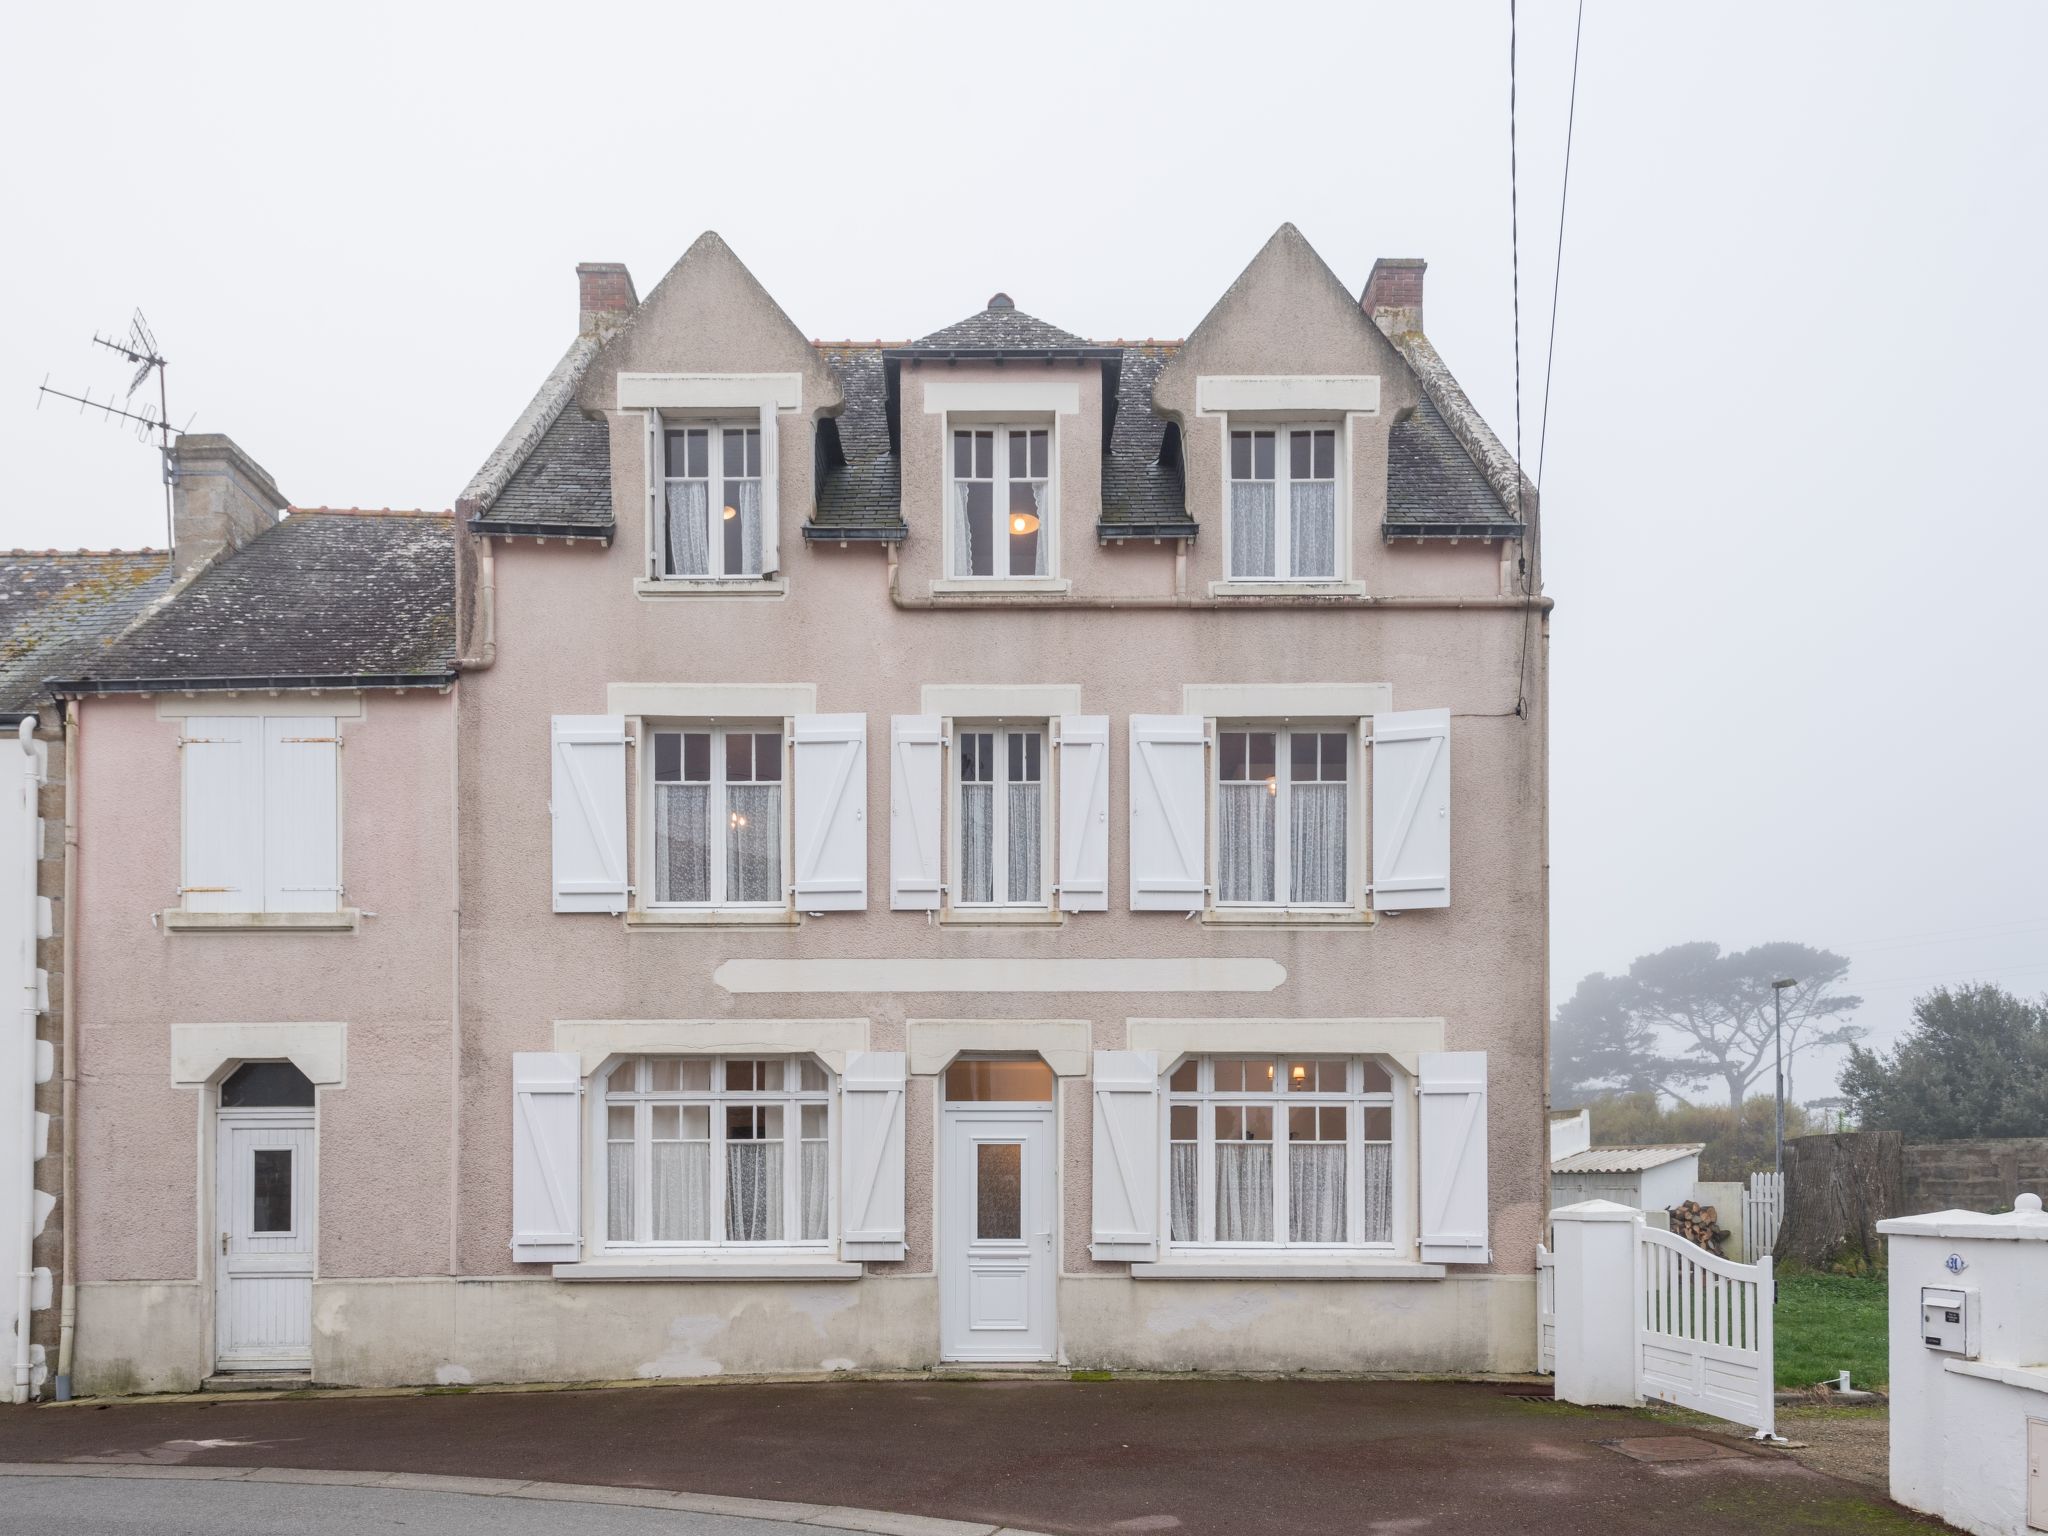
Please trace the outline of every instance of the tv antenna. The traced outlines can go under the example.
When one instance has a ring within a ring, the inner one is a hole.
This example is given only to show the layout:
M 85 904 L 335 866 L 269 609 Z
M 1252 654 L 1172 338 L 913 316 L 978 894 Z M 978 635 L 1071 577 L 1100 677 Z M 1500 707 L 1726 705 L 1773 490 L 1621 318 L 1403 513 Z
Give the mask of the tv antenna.
M 38 409 L 43 395 L 78 403 L 82 415 L 88 410 L 98 410 L 106 421 L 131 425 L 138 440 L 147 443 L 154 433 L 160 454 L 165 491 L 166 549 L 173 550 L 175 537 L 172 497 L 174 470 L 171 440 L 189 428 L 190 417 L 185 428 L 171 426 L 168 415 L 165 373 L 168 363 L 139 307 L 133 313 L 125 340 L 95 332 L 92 343 L 115 353 L 136 366 L 118 405 L 111 391 L 105 399 L 94 399 L 90 388 L 82 395 L 51 387 L 46 380 L 39 388 Z M 138 410 L 135 397 L 154 373 L 158 389 L 158 408 L 154 416 L 147 411 L 146 392 Z

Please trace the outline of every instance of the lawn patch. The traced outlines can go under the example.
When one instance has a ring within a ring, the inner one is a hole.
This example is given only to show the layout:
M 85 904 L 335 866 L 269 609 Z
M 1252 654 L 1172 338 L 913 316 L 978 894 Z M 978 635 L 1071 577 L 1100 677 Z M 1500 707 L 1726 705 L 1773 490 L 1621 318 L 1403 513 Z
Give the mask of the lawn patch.
M 1775 1321 L 1776 1384 L 1780 1387 L 1809 1387 L 1834 1378 L 1842 1369 L 1850 1370 L 1854 1387 L 1884 1387 L 1888 1381 L 1887 1281 L 1883 1275 L 1839 1275 L 1797 1272 L 1779 1275 Z

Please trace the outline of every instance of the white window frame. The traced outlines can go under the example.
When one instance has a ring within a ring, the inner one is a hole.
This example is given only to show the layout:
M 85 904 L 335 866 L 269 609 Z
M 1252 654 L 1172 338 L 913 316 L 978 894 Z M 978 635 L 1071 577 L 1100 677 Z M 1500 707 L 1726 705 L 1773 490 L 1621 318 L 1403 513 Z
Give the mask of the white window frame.
M 1322 583 L 1348 581 L 1351 566 L 1350 419 L 1271 420 L 1225 417 L 1222 434 L 1222 474 L 1223 578 L 1226 583 Z M 1296 431 L 1332 433 L 1335 533 L 1333 570 L 1326 574 L 1298 575 L 1291 573 L 1292 560 L 1290 503 L 1292 484 L 1289 434 Z M 1233 433 L 1273 433 L 1275 453 L 1274 573 L 1268 577 L 1238 574 L 1232 508 L 1235 477 L 1232 456 Z
M 942 417 L 943 504 L 941 510 L 944 533 L 942 579 L 948 582 L 968 582 L 985 585 L 1047 581 L 1060 576 L 1059 524 L 1060 520 L 1060 434 L 1057 416 L 1036 419 L 1029 417 L 985 418 L 975 414 L 949 413 Z M 993 431 L 993 510 L 995 521 L 1005 526 L 1002 563 L 1007 566 L 1008 544 L 1006 529 L 1010 496 L 1008 440 L 1011 432 L 1044 432 L 1047 437 L 1046 511 L 1038 533 L 1045 556 L 1045 573 L 1013 574 L 1003 570 L 985 577 L 959 572 L 960 556 L 956 526 L 956 483 L 954 441 L 956 432 Z
M 1343 1057 L 1309 1051 L 1278 1056 L 1252 1050 L 1241 1055 L 1225 1052 L 1180 1057 L 1161 1072 L 1159 1235 L 1162 1250 L 1182 1255 L 1236 1254 L 1325 1256 L 1336 1253 L 1390 1256 L 1409 1246 L 1407 1192 L 1417 1178 L 1412 1114 L 1413 1082 L 1394 1061 L 1380 1055 Z M 1215 1109 L 1219 1107 L 1269 1106 L 1273 1109 L 1274 1241 L 1221 1243 L 1215 1240 Z M 1346 1108 L 1346 1240 L 1340 1243 L 1295 1242 L 1289 1235 L 1288 1109 L 1328 1105 Z M 1216 1090 L 1214 1067 L 1218 1059 L 1269 1061 L 1277 1086 L 1292 1063 L 1344 1061 L 1347 1087 L 1343 1093 Z M 1365 1110 L 1386 1108 L 1390 1116 L 1391 1165 L 1388 1236 L 1384 1241 L 1363 1240 Z M 1198 1238 L 1175 1240 L 1172 1235 L 1172 1190 L 1173 1108 L 1178 1105 L 1197 1108 Z M 1197 1067 L 1197 1089 L 1175 1091 L 1170 1083 L 1177 1072 L 1191 1061 Z M 1363 1081 L 1367 1061 L 1387 1072 L 1388 1091 L 1368 1091 Z
M 1233 911 L 1328 913 L 1354 912 L 1362 909 L 1363 817 L 1366 811 L 1361 736 L 1357 719 L 1318 720 L 1254 719 L 1207 721 L 1209 739 L 1213 743 L 1208 777 L 1209 867 L 1210 904 L 1214 910 Z M 1346 777 L 1345 896 L 1341 901 L 1321 903 L 1291 901 L 1291 736 L 1296 733 L 1343 736 L 1346 743 Z M 1222 896 L 1221 843 L 1221 797 L 1224 733 L 1270 732 L 1275 735 L 1274 899 L 1270 901 L 1226 901 Z
M 794 719 L 729 719 L 649 718 L 636 721 L 635 747 L 641 768 L 635 806 L 640 829 L 638 841 L 640 879 L 634 884 L 637 907 L 648 912 L 779 912 L 790 910 L 793 883 Z M 712 815 L 717 837 L 710 870 L 710 900 L 699 903 L 657 900 L 656 736 L 673 733 L 703 733 L 711 736 Z M 729 733 L 755 735 L 773 731 L 781 735 L 780 859 L 779 894 L 773 901 L 742 902 L 726 900 L 726 869 L 727 791 L 725 741 Z
M 839 1226 L 839 1085 L 837 1075 L 815 1055 L 741 1052 L 714 1055 L 653 1052 L 612 1057 L 592 1076 L 588 1116 L 588 1251 L 597 1256 L 642 1258 L 709 1253 L 829 1253 L 835 1251 Z M 712 1236 L 705 1241 L 657 1242 L 650 1238 L 611 1239 L 608 1219 L 609 1109 L 626 1103 L 635 1107 L 634 1184 L 636 1233 L 651 1233 L 651 1109 L 654 1104 L 708 1105 L 711 1178 L 708 1196 Z M 724 1109 L 739 1104 L 780 1105 L 784 1108 L 784 1233 L 798 1231 L 801 1212 L 802 1105 L 826 1105 L 828 1188 L 826 1233 L 821 1239 L 735 1240 L 725 1236 L 726 1145 Z M 823 1089 L 783 1088 L 779 1090 L 725 1088 L 728 1061 L 786 1062 L 785 1074 L 793 1074 L 807 1061 L 825 1075 Z M 644 1087 L 650 1063 L 657 1060 L 710 1063 L 710 1090 L 657 1091 Z M 622 1071 L 633 1075 L 634 1087 L 616 1089 L 613 1082 Z
M 1052 719 L 949 722 L 945 729 L 946 750 L 947 878 L 948 906 L 966 912 L 1049 911 L 1055 879 L 1053 830 L 1057 815 L 1055 738 Z M 1041 841 L 1039 894 L 1036 900 L 1009 901 L 1001 894 L 1007 890 L 1007 794 L 994 794 L 992 869 L 992 902 L 969 902 L 963 899 L 964 829 L 960 768 L 964 759 L 963 736 L 977 732 L 991 735 L 1001 775 L 993 781 L 998 790 L 1008 785 L 1008 741 L 1012 733 L 1036 732 L 1040 738 Z
M 775 553 L 763 546 L 763 571 L 752 573 L 724 571 L 725 543 L 719 510 L 724 504 L 722 496 L 710 493 L 727 479 L 722 468 L 724 436 L 730 431 L 762 438 L 759 417 L 751 419 L 730 418 L 660 418 L 655 444 L 660 454 L 659 474 L 652 478 L 660 487 L 660 499 L 650 526 L 652 576 L 657 582 L 678 583 L 713 581 L 754 583 L 768 580 L 775 563 Z M 707 516 L 709 520 L 707 571 L 698 574 L 669 571 L 667 508 L 668 485 L 695 480 L 693 476 L 673 476 L 668 473 L 668 441 L 670 434 L 703 431 L 707 432 Z M 761 487 L 765 522 L 769 467 L 768 444 L 763 440 L 758 442 L 760 468 L 754 475 L 737 478 L 755 480 Z

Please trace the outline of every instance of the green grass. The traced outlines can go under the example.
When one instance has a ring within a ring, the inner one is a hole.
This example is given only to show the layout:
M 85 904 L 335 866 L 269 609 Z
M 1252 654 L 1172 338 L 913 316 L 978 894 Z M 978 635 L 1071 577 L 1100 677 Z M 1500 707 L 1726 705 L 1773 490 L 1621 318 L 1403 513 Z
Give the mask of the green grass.
M 1883 1275 L 1848 1276 L 1801 1272 L 1779 1275 L 1775 1321 L 1776 1384 L 1780 1387 L 1808 1387 L 1834 1378 L 1842 1369 L 1850 1370 L 1854 1387 L 1885 1387 L 1888 1379 L 1887 1283 Z

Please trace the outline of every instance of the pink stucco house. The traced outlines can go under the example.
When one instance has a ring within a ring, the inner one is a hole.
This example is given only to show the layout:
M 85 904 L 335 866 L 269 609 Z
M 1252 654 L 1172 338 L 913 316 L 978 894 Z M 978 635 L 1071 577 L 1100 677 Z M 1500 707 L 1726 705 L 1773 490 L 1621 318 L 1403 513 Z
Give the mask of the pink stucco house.
M 582 266 L 575 339 L 448 515 L 295 511 L 234 444 L 189 438 L 180 459 L 179 585 L 52 694 L 77 703 L 78 846 L 75 1359 L 79 1392 L 171 1387 L 253 1372 L 357 1384 L 608 1378 L 1040 1363 L 1155 1369 L 1522 1370 L 1535 1361 L 1534 1251 L 1545 1203 L 1546 635 L 1533 494 L 1425 338 L 1422 263 L 1380 261 L 1358 296 L 1284 226 L 1182 342 L 1088 341 L 996 296 L 960 322 L 901 345 L 810 341 L 716 235 L 703 235 L 643 300 L 619 266 Z

